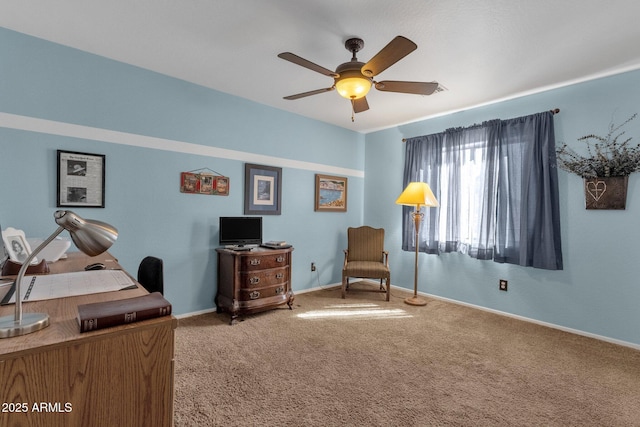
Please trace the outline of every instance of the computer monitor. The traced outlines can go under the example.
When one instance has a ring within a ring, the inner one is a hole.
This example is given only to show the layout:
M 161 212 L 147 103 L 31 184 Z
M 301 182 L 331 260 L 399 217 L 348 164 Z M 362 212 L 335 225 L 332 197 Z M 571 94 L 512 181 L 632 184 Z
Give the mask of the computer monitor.
M 255 217 L 219 217 L 219 244 L 224 246 L 231 245 L 237 246 L 254 245 L 258 245 L 262 244 L 262 217 L 259 216 Z

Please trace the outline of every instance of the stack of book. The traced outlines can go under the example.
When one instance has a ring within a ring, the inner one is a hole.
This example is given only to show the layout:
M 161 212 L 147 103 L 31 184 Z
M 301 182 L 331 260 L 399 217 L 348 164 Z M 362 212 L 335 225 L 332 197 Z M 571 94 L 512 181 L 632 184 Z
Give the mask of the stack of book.
M 274 249 L 288 248 L 292 246 L 285 241 L 269 241 L 264 243 L 261 246 Z

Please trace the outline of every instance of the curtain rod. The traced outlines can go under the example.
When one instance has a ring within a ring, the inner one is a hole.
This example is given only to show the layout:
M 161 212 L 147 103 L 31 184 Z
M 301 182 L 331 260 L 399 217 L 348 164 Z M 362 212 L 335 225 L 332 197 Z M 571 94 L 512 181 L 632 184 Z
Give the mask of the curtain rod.
M 558 108 L 554 108 L 556 109 L 549 110 L 553 115 L 554 113 L 554 115 L 559 113 L 560 111 L 560 109 Z M 406 142 L 406 138 L 404 138 L 403 137 L 402 142 Z

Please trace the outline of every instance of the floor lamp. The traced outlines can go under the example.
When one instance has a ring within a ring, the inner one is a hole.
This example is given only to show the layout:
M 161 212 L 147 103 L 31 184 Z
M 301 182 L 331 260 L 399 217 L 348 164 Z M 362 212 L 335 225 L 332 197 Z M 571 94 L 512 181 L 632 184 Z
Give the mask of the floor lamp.
M 421 210 L 421 206 L 430 207 L 435 207 L 439 206 L 437 201 L 429 185 L 423 182 L 410 182 L 396 201 L 397 204 L 415 207 L 412 217 L 414 222 L 415 236 L 414 242 L 415 246 L 414 286 L 414 293 L 413 297 L 406 298 L 404 302 L 411 305 L 422 306 L 426 305 L 427 301 L 417 296 L 418 282 L 418 263 L 419 241 L 419 234 L 420 224 L 424 216 Z
M 15 280 L 15 315 L 0 317 L 0 338 L 6 338 L 23 335 L 43 329 L 49 325 L 49 316 L 45 313 L 22 313 L 21 283 L 27 269 L 33 259 L 42 250 L 57 236 L 63 231 L 67 230 L 78 249 L 90 256 L 96 256 L 107 250 L 117 239 L 118 233 L 116 228 L 108 224 L 99 221 L 83 219 L 71 211 L 58 210 L 54 214 L 55 221 L 59 226 L 57 230 L 32 252 L 23 263 Z

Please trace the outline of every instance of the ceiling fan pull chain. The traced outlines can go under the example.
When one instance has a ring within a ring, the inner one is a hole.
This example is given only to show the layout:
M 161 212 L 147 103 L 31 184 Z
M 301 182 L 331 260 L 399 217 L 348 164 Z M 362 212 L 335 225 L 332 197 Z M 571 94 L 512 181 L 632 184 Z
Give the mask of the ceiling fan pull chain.
M 351 118 L 353 123 L 355 120 L 355 100 L 353 99 L 351 99 L 352 112 L 352 116 Z

